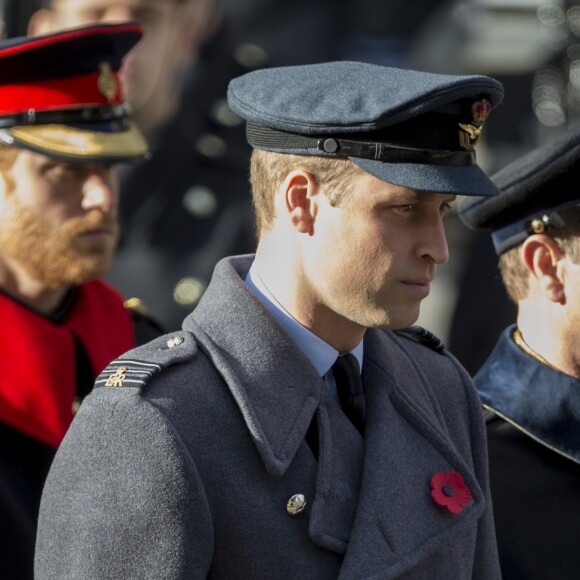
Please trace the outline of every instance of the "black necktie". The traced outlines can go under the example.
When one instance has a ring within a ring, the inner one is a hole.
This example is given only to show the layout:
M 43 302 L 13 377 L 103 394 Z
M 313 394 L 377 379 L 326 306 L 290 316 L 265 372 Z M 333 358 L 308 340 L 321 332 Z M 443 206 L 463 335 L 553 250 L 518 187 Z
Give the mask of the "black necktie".
M 338 357 L 332 368 L 333 373 L 335 380 L 338 394 L 342 409 L 361 434 L 364 435 L 365 402 L 358 361 L 353 354 L 348 353 Z

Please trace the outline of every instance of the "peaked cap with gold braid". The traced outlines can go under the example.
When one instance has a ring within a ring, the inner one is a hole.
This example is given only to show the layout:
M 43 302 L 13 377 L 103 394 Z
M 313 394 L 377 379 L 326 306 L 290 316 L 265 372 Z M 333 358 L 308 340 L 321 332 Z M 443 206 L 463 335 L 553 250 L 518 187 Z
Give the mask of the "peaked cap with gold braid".
M 54 157 L 80 161 L 111 162 L 135 160 L 145 157 L 149 151 L 146 141 L 131 119 L 131 108 L 124 102 L 118 75 L 123 57 L 142 37 L 142 28 L 137 22 L 92 25 L 43 36 L 11 38 L 0 42 L 0 142 L 24 148 Z

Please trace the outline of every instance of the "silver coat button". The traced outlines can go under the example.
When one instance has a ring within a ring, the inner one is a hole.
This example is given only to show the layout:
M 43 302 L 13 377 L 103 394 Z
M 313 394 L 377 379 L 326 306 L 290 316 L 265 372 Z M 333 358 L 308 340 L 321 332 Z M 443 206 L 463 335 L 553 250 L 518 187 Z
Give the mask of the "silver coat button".
M 167 346 L 168 348 L 172 348 L 178 346 L 184 342 L 184 338 L 180 336 L 177 336 L 173 337 L 167 341 Z

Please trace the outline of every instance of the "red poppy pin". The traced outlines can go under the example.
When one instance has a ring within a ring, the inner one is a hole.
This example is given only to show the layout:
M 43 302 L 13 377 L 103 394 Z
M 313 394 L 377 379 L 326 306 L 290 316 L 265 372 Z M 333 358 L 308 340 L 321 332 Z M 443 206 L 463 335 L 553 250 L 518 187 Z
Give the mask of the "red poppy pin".
M 439 472 L 433 475 L 430 480 L 430 485 L 432 489 L 431 495 L 435 503 L 440 507 L 446 507 L 451 513 L 460 514 L 464 507 L 471 503 L 471 493 L 469 489 L 466 485 L 462 476 L 458 472 L 452 471 L 446 472 Z

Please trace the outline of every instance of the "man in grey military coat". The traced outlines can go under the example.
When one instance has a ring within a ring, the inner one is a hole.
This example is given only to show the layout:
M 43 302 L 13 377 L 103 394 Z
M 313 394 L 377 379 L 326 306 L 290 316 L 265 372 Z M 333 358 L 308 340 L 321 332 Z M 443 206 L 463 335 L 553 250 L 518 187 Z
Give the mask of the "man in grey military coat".
M 476 162 L 474 148 L 488 116 L 503 96 L 499 82 L 481 75 L 445 76 L 351 62 L 328 63 L 258 70 L 231 81 L 228 95 L 231 108 L 246 120 L 248 140 L 253 147 L 251 177 L 259 240 L 256 254 L 227 258 L 219 263 L 202 301 L 177 333 L 163 337 L 112 362 L 96 381 L 96 388 L 84 402 L 57 455 L 43 494 L 36 551 L 36 579 L 371 579 L 498 579 L 500 575 L 489 493 L 484 428 L 480 400 L 469 376 L 432 333 L 413 326 L 438 265 L 449 259 L 442 219 L 457 195 L 494 195 L 498 191 Z

